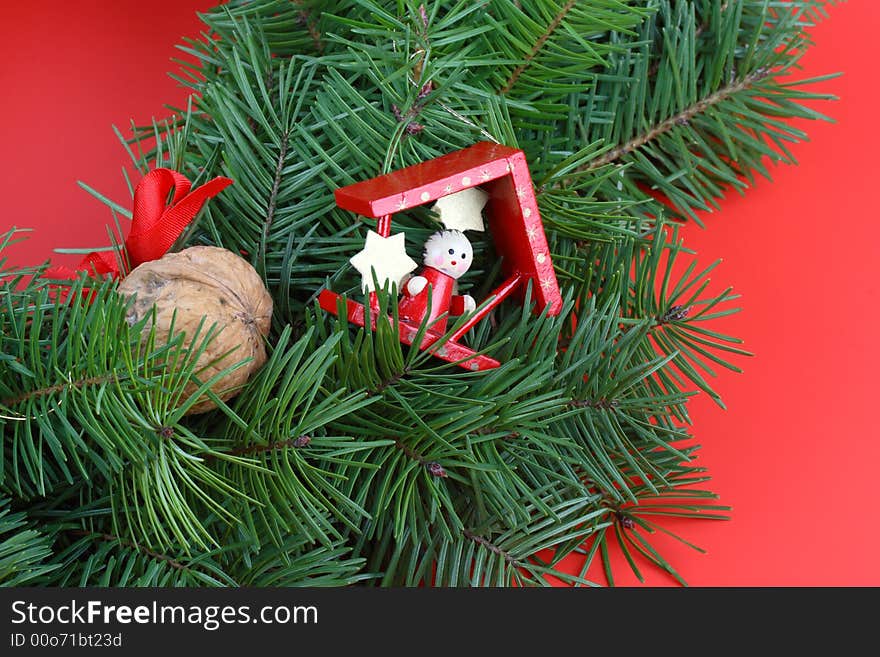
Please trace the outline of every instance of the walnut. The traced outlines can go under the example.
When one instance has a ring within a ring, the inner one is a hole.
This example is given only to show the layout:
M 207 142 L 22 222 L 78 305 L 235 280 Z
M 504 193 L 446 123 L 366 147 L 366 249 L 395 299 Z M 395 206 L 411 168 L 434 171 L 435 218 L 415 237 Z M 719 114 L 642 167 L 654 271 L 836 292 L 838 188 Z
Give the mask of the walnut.
M 213 323 L 219 331 L 198 359 L 196 374 L 201 381 L 206 381 L 222 370 L 246 358 L 253 358 L 249 362 L 221 378 L 211 389 L 224 401 L 236 395 L 247 381 L 267 360 L 264 338 L 269 332 L 272 309 L 272 299 L 261 278 L 249 263 L 229 250 L 207 246 L 194 246 L 179 252 L 167 254 L 160 259 L 141 264 L 120 282 L 118 290 L 122 295 L 135 297 L 127 317 L 130 324 L 134 324 L 156 308 L 156 344 L 164 344 L 168 339 L 172 316 L 176 310 L 174 331 L 186 333 L 185 341 L 190 340 L 204 317 L 204 323 L 198 341 L 202 339 Z M 203 413 L 214 408 L 215 404 L 205 395 L 186 414 Z M 185 388 L 184 399 L 198 388 L 193 382 Z M 144 330 L 146 335 L 152 325 L 148 322 Z

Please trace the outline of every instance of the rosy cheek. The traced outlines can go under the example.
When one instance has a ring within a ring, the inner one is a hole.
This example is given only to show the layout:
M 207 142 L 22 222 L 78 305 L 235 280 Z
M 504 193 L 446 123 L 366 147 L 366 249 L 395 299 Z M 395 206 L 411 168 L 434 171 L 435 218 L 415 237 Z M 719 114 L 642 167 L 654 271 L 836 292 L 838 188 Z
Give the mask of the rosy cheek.
M 444 263 L 444 259 L 442 255 L 436 255 L 433 260 L 433 264 L 438 267 L 442 266 Z

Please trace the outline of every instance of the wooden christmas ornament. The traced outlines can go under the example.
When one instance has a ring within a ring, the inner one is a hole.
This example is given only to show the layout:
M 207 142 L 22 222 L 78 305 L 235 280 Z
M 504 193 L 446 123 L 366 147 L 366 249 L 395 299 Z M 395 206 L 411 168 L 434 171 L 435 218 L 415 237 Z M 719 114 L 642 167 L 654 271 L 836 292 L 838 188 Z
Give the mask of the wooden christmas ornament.
M 477 323 L 511 294 L 521 299 L 530 280 L 536 313 L 546 310 L 551 316 L 561 312 L 562 301 L 525 156 L 521 150 L 489 142 L 482 142 L 465 149 L 336 190 L 335 197 L 339 207 L 376 220 L 376 233 L 383 238 L 390 237 L 393 213 L 430 203 L 446 226 L 462 230 L 484 230 L 480 212 L 485 205 L 489 234 L 499 255 L 506 278 L 453 335 L 444 341 L 445 317 L 435 317 L 437 309 L 422 307 L 407 297 L 401 302 L 400 341 L 412 345 L 418 334 L 418 325 L 426 313 L 436 323 L 425 332 L 417 347 L 469 370 L 482 370 L 497 367 L 501 363 L 485 355 L 480 355 L 458 341 Z M 350 300 L 342 307 L 340 295 L 326 289 L 319 293 L 319 304 L 324 310 L 335 314 L 342 312 L 353 323 L 364 327 L 367 314 L 363 305 Z M 452 286 L 443 277 L 432 275 L 432 297 L 438 293 L 444 301 L 439 313 L 454 314 Z M 373 322 L 378 308 L 375 291 L 369 291 Z M 418 296 L 407 281 L 404 293 Z M 444 306 L 449 296 L 449 308 Z
M 156 306 L 155 327 L 157 345 L 171 337 L 171 323 L 174 316 L 174 332 L 185 332 L 187 342 L 191 341 L 201 322 L 203 335 L 214 324 L 219 331 L 199 357 L 195 373 L 203 383 L 224 369 L 250 357 L 249 362 L 225 375 L 212 386 L 212 391 L 223 401 L 235 396 L 248 379 L 267 361 L 264 338 L 269 332 L 272 309 L 272 299 L 261 278 L 250 264 L 239 256 L 225 249 L 207 246 L 194 246 L 139 265 L 121 281 L 117 291 L 134 299 L 129 311 L 128 320 L 131 325 L 145 317 Z M 211 399 L 203 397 L 186 414 L 203 413 L 216 407 Z M 198 387 L 191 382 L 184 394 L 192 394 Z M 150 330 L 149 322 L 144 331 Z

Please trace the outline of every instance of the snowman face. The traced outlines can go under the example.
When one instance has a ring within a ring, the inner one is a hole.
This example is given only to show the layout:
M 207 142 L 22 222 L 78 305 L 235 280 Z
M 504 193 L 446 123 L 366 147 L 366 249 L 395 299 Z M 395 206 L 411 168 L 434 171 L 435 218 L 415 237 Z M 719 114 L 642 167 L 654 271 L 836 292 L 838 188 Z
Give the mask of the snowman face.
M 472 246 L 463 233 L 453 230 L 434 233 L 425 244 L 425 252 L 424 263 L 456 279 L 463 275 L 470 268 L 473 257 Z

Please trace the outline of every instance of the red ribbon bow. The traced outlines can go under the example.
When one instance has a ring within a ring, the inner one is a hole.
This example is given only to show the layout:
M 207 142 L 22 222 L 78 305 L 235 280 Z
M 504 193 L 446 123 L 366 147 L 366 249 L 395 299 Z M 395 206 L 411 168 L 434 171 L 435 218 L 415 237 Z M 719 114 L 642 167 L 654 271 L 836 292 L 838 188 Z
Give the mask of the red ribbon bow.
M 167 252 L 208 199 L 215 196 L 234 181 L 228 178 L 218 177 L 191 191 L 191 182 L 179 172 L 165 168 L 158 168 L 145 175 L 136 188 L 134 194 L 131 232 L 125 242 L 125 249 L 132 269 L 142 263 L 160 258 Z M 82 270 L 102 276 L 109 274 L 113 278 L 119 277 L 119 268 L 116 256 L 111 252 L 92 252 L 84 258 L 75 270 L 61 266 L 52 267 L 46 271 L 45 277 L 56 279 L 74 279 Z M 173 189 L 174 193 L 170 204 L 166 205 L 166 200 Z

